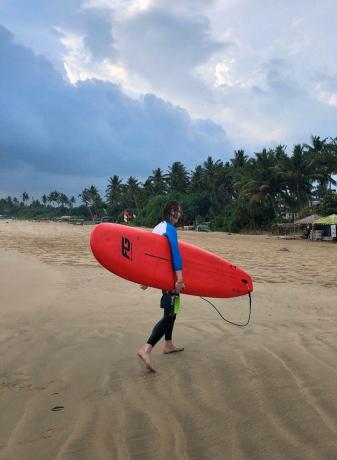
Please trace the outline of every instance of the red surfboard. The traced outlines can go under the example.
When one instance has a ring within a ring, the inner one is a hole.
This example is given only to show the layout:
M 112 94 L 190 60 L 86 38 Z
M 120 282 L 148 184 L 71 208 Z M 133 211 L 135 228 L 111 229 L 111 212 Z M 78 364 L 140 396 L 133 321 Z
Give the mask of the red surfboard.
M 100 264 L 113 273 L 130 281 L 164 290 L 174 290 L 175 279 L 172 264 L 169 243 L 167 237 L 152 233 L 138 228 L 109 223 L 103 223 L 96 226 L 92 231 L 90 241 L 92 252 Z M 218 256 L 196 246 L 183 242 L 178 242 L 183 262 L 183 276 L 185 288 L 181 293 L 200 296 L 220 298 L 235 297 L 247 294 L 253 290 L 252 278 L 244 271 L 230 262 Z

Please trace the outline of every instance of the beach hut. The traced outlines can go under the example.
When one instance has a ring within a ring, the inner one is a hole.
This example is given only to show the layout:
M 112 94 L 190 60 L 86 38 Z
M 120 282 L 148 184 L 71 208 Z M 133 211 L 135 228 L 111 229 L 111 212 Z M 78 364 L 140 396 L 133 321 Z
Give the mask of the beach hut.
M 316 214 L 312 214 L 312 215 L 306 217 L 295 222 L 296 225 L 300 225 L 301 229 L 302 230 L 305 237 L 306 238 L 312 237 L 312 229 L 313 223 L 317 220 L 321 218 L 321 216 Z
M 337 230 L 336 232 L 337 226 L 337 214 L 332 214 L 329 216 L 321 218 L 313 222 L 314 230 L 319 229 L 323 230 L 322 231 L 322 239 L 325 240 L 336 241 L 337 239 Z
M 306 225 L 311 224 L 311 225 L 317 220 L 322 218 L 322 216 L 316 214 L 312 214 L 312 215 L 306 217 L 302 219 L 296 221 L 295 223 L 301 225 Z

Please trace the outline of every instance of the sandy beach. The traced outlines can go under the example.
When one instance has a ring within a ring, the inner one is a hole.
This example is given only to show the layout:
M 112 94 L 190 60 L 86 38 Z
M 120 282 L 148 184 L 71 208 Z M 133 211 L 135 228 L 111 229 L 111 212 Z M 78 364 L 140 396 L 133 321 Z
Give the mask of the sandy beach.
M 98 265 L 89 248 L 90 226 L 74 226 L 63 223 L 5 221 L 0 222 L 0 300 L 1 312 L 0 335 L 1 349 L 0 374 L 0 460 L 140 460 L 307 459 L 337 459 L 337 443 L 336 357 L 337 349 L 336 308 L 337 302 L 337 245 L 325 242 L 282 240 L 274 236 L 179 232 L 180 239 L 203 247 L 234 262 L 250 273 L 254 281 L 252 318 L 249 327 L 242 329 L 224 324 L 214 310 L 199 298 L 182 295 L 182 307 L 174 331 L 174 341 L 185 348 L 184 353 L 162 355 L 162 342 L 156 346 L 152 359 L 156 374 L 147 373 L 136 355 L 137 349 L 143 344 L 161 313 L 159 306 L 160 293 L 152 288 L 144 292 L 138 286 L 116 277 Z M 247 297 L 214 301 L 226 317 L 235 321 L 244 321 L 248 313 Z

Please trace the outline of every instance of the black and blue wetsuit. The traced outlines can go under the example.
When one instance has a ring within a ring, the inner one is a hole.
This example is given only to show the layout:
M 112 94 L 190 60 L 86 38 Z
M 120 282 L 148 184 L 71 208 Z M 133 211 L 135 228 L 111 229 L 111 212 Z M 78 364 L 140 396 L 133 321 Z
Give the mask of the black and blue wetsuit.
M 161 320 L 155 325 L 147 343 L 153 346 L 165 335 L 165 341 L 172 340 L 172 333 L 176 316 L 174 312 L 174 306 L 175 292 L 169 291 L 162 291 L 163 294 L 160 303 L 160 307 L 164 309 L 164 314 Z M 179 249 L 176 229 L 170 222 L 164 221 L 158 224 L 153 230 L 154 233 L 166 236 L 168 239 L 170 246 L 173 267 L 174 271 L 182 270 L 182 258 Z

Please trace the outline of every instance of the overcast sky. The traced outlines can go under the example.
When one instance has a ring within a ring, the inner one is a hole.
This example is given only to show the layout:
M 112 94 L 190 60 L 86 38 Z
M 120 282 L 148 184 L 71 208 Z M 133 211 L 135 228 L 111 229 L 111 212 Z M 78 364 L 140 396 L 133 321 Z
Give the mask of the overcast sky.
M 264 147 L 286 144 L 290 153 L 294 143 L 309 142 L 311 134 L 337 137 L 337 0 L 170 0 L 4 0 L 0 1 L 0 195 L 18 194 L 25 190 L 37 196 L 55 189 L 76 195 L 86 186 L 93 184 L 104 190 L 108 178 L 114 174 L 145 178 L 157 167 L 165 168 L 174 161 L 180 160 L 191 169 L 211 155 L 224 161 L 232 156 L 234 149 L 244 148 L 249 155 Z

